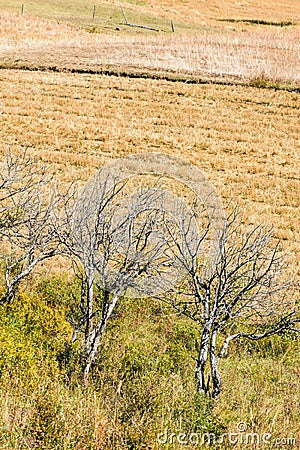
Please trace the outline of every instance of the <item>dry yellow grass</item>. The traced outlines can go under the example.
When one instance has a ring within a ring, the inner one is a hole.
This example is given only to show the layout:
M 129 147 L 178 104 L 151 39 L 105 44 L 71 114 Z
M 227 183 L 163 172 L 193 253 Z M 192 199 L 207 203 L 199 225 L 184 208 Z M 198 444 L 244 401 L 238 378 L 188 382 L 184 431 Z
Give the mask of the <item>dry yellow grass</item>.
M 260 0 L 235 1 L 231 0 L 189 0 L 177 2 L 169 0 L 149 0 L 135 1 L 129 0 L 120 2 L 116 0 L 74 0 L 67 2 L 60 0 L 53 1 L 47 0 L 42 1 L 36 0 L 25 2 L 25 14 L 36 15 L 46 18 L 53 18 L 79 24 L 86 26 L 92 24 L 92 16 L 93 6 L 96 5 L 97 13 L 93 25 L 101 25 L 103 30 L 111 28 L 124 20 L 120 11 L 120 3 L 124 7 L 129 19 L 151 21 L 164 21 L 169 24 L 170 20 L 175 20 L 180 30 L 182 26 L 186 29 L 197 27 L 210 27 L 222 29 L 232 27 L 232 23 L 221 22 L 225 20 L 236 20 L 233 27 L 248 27 L 249 22 L 237 22 L 241 20 L 260 20 L 276 22 L 289 21 L 300 24 L 300 3 L 296 0 L 278 0 L 274 1 Z M 0 10 L 4 10 L 17 13 L 21 13 L 21 4 L 12 0 L 4 0 L 0 6 Z
M 73 178 L 85 181 L 98 167 L 114 158 L 133 153 L 156 151 L 176 155 L 196 164 L 211 180 L 225 203 L 230 199 L 240 202 L 246 213 L 249 223 L 265 222 L 274 225 L 277 236 L 281 238 L 290 256 L 293 271 L 299 270 L 299 219 L 300 189 L 299 170 L 300 166 L 299 119 L 300 93 L 237 86 L 191 85 L 175 82 L 82 74 L 35 72 L 12 70 L 0 70 L 1 95 L 0 102 L 0 135 L 2 144 L 15 144 L 29 147 L 30 153 L 53 165 L 53 170 L 66 180 Z
M 234 0 L 203 0 L 200 2 L 196 0 L 191 0 L 173 3 L 169 0 L 146 0 L 142 6 L 132 5 L 131 2 L 121 2 L 129 9 L 147 10 L 150 7 L 154 14 L 160 15 L 169 18 L 199 24 L 205 24 L 212 23 L 216 26 L 220 26 L 219 19 L 254 19 L 270 21 L 286 21 L 288 20 L 298 22 L 300 21 L 300 5 L 299 1 L 289 0 L 284 1 L 280 0 L 273 1 L 263 0 L 232 1 Z M 119 4 L 116 0 L 105 2 L 112 4 Z M 97 2 L 102 4 L 101 0 Z
M 0 67 L 54 68 L 61 73 L 0 69 L 0 161 L 8 145 L 28 147 L 30 154 L 49 164 L 54 173 L 63 181 L 78 180 L 83 183 L 102 165 L 115 158 L 138 152 L 160 152 L 179 156 L 197 165 L 210 178 L 225 205 L 230 199 L 239 202 L 249 223 L 271 223 L 288 254 L 290 272 L 300 275 L 299 233 L 300 179 L 300 125 L 299 121 L 300 95 L 299 25 L 285 28 L 255 25 L 242 20 L 289 21 L 300 23 L 300 2 L 293 0 L 250 0 L 246 1 L 212 0 L 179 2 L 147 0 L 139 2 L 122 2 L 129 17 L 155 17 L 176 21 L 176 31 L 186 30 L 189 36 L 165 34 L 154 36 L 141 32 L 129 37 L 125 28 L 106 36 L 90 34 L 76 26 L 58 23 L 47 2 L 43 2 L 43 19 L 29 16 L 31 6 L 40 2 L 26 4 L 25 16 L 0 12 Z M 224 393 L 214 411 L 228 423 L 230 431 L 236 432 L 236 423 L 245 419 L 250 431 L 296 437 L 299 444 L 298 378 L 297 357 L 292 342 L 279 357 L 240 357 L 238 350 L 223 362 Z M 287 83 L 299 89 L 292 92 L 237 85 L 192 84 L 160 80 L 71 73 L 73 71 L 107 71 L 149 76 L 223 81 L 237 83 L 247 83 L 254 78 L 275 84 Z M 89 4 L 89 13 L 93 4 L 119 10 L 118 1 L 92 0 Z M 82 426 L 85 411 L 79 403 L 79 411 L 69 430 Z M 95 430 L 101 426 L 99 405 L 92 403 L 95 414 Z M 5 0 L 16 13 L 21 8 L 13 0 Z M 51 3 L 59 9 L 66 6 L 58 0 Z M 71 5 L 80 8 L 85 2 L 74 0 Z M 59 262 L 56 268 L 65 270 L 65 262 Z M 66 404 L 70 417 L 74 410 Z M 9 422 L 8 407 L 3 411 Z M 238 22 L 226 22 L 221 19 L 232 19 Z M 5 393 L 5 405 L 10 405 Z M 71 16 L 70 22 L 78 24 Z
M 73 34 L 75 41 L 78 36 L 86 36 L 87 33 L 83 30 L 66 24 L 58 23 L 54 20 L 50 20 L 29 16 L 20 16 L 22 15 L 1 11 L 0 16 L 0 26 L 1 24 L 0 38 L 1 48 L 9 48 L 18 43 L 28 47 L 33 41 L 39 41 L 56 42 L 63 39 L 70 39 L 71 34 Z
M 33 69 L 37 68 L 74 71 L 99 72 L 123 72 L 130 74 L 183 79 L 206 80 L 233 83 L 250 83 L 256 81 L 299 88 L 300 84 L 300 36 L 299 27 L 257 27 L 249 26 L 244 32 L 228 30 L 225 25 L 224 32 L 214 31 L 203 31 L 193 35 L 167 33 L 151 35 L 130 35 L 118 34 L 101 35 L 88 33 L 77 27 L 57 23 L 56 21 L 41 19 L 4 12 L 0 12 L 0 67 L 28 68 Z

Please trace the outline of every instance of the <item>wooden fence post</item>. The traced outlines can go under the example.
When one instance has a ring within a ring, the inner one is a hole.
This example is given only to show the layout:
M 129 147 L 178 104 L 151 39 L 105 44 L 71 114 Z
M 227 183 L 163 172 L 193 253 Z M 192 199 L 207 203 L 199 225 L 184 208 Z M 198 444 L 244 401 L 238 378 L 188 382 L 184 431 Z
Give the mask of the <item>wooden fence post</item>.
M 121 5 L 120 7 L 125 21 L 126 22 L 124 23 L 128 25 L 128 21 L 123 7 Z
M 93 18 L 92 16 L 93 21 L 94 21 L 96 13 L 96 5 L 94 5 L 93 10 Z
M 172 32 L 175 32 L 175 29 L 173 19 L 171 22 L 171 28 Z
M 21 10 L 21 15 L 23 16 L 24 15 L 24 11 L 25 7 L 24 3 L 22 3 Z

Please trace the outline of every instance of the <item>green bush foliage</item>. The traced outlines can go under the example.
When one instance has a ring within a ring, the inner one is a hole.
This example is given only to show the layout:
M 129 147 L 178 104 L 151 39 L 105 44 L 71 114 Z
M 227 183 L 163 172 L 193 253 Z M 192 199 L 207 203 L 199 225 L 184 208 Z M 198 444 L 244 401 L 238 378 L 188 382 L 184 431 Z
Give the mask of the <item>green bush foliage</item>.
M 93 369 L 91 384 L 86 388 L 81 383 L 80 337 L 76 343 L 71 343 L 72 329 L 67 319 L 76 311 L 75 301 L 79 287 L 77 280 L 62 276 L 54 276 L 39 279 L 25 292 L 20 292 L 14 303 L 1 306 L 0 339 L 0 404 L 2 412 L 0 422 L 0 447 L 12 449 L 37 448 L 48 450 L 150 449 L 160 449 L 156 436 L 161 432 L 213 433 L 217 436 L 225 432 L 231 421 L 247 420 L 247 405 L 240 405 L 243 397 L 253 412 L 253 402 L 259 402 L 256 389 L 249 382 L 249 377 L 259 378 L 261 367 L 266 369 L 265 381 L 261 380 L 265 395 L 269 395 L 269 385 L 276 382 L 285 389 L 289 379 L 295 371 L 292 358 L 297 342 L 290 336 L 272 338 L 256 345 L 251 343 L 243 347 L 242 343 L 232 346 L 230 353 L 223 363 L 223 370 L 229 376 L 224 391 L 224 404 L 220 398 L 218 405 L 198 394 L 195 389 L 194 372 L 194 362 L 200 330 L 187 319 L 173 315 L 158 302 L 148 300 L 124 299 L 113 315 L 102 343 L 97 362 Z M 272 363 L 276 358 L 288 367 L 285 379 Z M 167 444 L 162 447 L 167 450 L 176 448 L 176 444 Z M 290 420 L 298 421 L 298 417 L 294 414 Z M 196 447 L 185 445 L 187 449 Z

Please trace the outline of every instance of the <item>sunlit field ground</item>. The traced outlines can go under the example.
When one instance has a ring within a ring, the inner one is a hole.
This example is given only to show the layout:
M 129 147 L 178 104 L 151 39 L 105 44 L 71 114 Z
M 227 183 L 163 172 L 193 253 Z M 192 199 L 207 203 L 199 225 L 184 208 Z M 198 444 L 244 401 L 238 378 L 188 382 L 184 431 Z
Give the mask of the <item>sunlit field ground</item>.
M 224 202 L 239 201 L 246 212 L 250 223 L 264 222 L 274 226 L 276 235 L 283 240 L 295 270 L 299 260 L 299 179 L 300 157 L 299 130 L 299 93 L 239 86 L 192 85 L 176 82 L 81 74 L 45 73 L 11 70 L 2 70 L 0 74 L 1 86 L 1 140 L 4 145 L 12 143 L 30 147 L 30 153 L 52 164 L 64 179 L 80 178 L 85 181 L 100 166 L 111 159 L 132 153 L 147 152 L 161 152 L 180 156 L 195 164 L 210 178 Z

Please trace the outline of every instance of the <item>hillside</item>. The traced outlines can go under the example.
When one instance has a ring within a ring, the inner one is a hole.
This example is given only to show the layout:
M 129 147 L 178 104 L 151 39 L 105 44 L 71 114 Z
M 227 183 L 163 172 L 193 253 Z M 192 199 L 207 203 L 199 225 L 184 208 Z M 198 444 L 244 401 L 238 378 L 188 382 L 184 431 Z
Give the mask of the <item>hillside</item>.
M 265 0 L 260 1 L 256 0 L 243 1 L 239 2 L 226 0 L 203 0 L 199 2 L 194 0 L 180 1 L 175 4 L 169 0 L 160 1 L 156 0 L 130 1 L 119 2 L 115 1 L 91 0 L 71 0 L 64 2 L 62 0 L 48 1 L 31 0 L 24 3 L 24 13 L 60 21 L 67 21 L 85 27 L 92 24 L 93 8 L 96 7 L 93 26 L 102 27 L 102 31 L 109 29 L 113 30 L 115 25 L 124 22 L 120 7 L 121 5 L 128 15 L 128 21 L 132 23 L 150 22 L 163 24 L 172 20 L 178 23 L 179 28 L 195 30 L 205 27 L 225 29 L 229 27 L 247 27 L 255 25 L 255 21 L 265 22 L 265 25 L 280 23 L 291 22 L 296 25 L 300 25 L 300 6 L 298 1 L 290 0 L 280 0 L 269 2 Z M 0 10 L 20 13 L 22 2 L 18 3 L 12 0 L 6 0 L 1 3 Z
M 123 10 L 129 23 L 153 28 L 157 31 L 126 25 L 119 5 L 110 3 L 97 3 L 95 11 L 93 3 L 73 2 L 68 7 L 64 2 L 49 3 L 33 2 L 25 5 L 26 11 L 22 16 L 14 3 L 6 2 L 0 17 L 0 67 L 78 71 L 82 72 L 115 74 L 196 81 L 211 81 L 223 83 L 247 83 L 299 89 L 300 81 L 298 10 L 286 4 L 281 9 L 279 4 L 274 4 L 274 12 L 268 10 L 268 21 L 262 13 L 263 7 L 250 3 L 246 9 L 241 6 L 231 18 L 229 3 L 224 2 L 224 16 L 217 18 L 218 8 L 202 3 L 199 11 L 191 4 L 180 3 L 174 14 L 167 18 L 169 11 L 167 3 L 159 6 L 155 3 L 139 4 L 125 3 Z M 176 31 L 171 32 L 171 19 Z
M 121 157 L 137 153 L 157 152 L 175 156 L 197 166 L 213 185 L 223 205 L 239 203 L 245 227 L 261 223 L 273 227 L 274 237 L 279 239 L 287 261 L 284 278 L 294 277 L 298 304 L 300 272 L 300 140 L 300 0 L 257 1 L 201 0 L 129 0 L 125 2 L 94 0 L 26 1 L 21 15 L 21 2 L 5 0 L 0 3 L 0 162 L 9 148 L 16 153 L 25 148 L 29 155 L 42 164 L 65 186 L 73 180 L 81 186 L 102 166 Z M 72 342 L 72 321 L 80 316 L 81 280 L 73 274 L 69 260 L 55 257 L 41 264 L 21 285 L 12 304 L 0 304 L 0 448 L 58 450 L 155 450 L 200 449 L 229 450 L 298 448 L 300 444 L 300 341 L 295 333 L 285 333 L 257 342 L 243 339 L 233 342 L 220 364 L 223 383 L 221 394 L 217 400 L 199 395 L 196 389 L 194 371 L 202 326 L 155 299 L 121 298 L 108 322 L 88 386 L 82 380 L 84 333 L 78 332 L 78 341 Z M 0 253 L 0 299 L 5 289 L 5 254 Z M 171 440 L 183 431 L 191 440 L 183 445 Z M 202 445 L 201 440 L 210 433 L 217 438 L 216 445 Z M 261 441 L 260 445 L 243 441 L 246 431 Z M 126 26 L 120 4 L 130 23 L 149 27 L 143 28 Z M 235 444 L 228 442 L 229 432 L 241 440 Z M 221 334 L 217 346 L 225 338 Z M 271 442 L 262 442 L 269 435 Z

